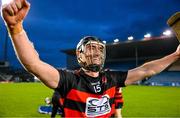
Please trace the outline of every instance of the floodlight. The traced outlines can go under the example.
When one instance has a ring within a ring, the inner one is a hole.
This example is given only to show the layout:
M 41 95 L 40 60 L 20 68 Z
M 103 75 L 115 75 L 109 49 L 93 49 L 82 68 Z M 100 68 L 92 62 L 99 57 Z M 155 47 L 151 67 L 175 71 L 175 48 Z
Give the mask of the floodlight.
M 104 39 L 103 43 L 106 44 L 106 41 Z
M 114 43 L 120 42 L 119 41 L 119 39 L 114 39 Z
M 163 35 L 168 36 L 169 36 L 173 33 L 169 30 L 167 30 L 163 32 Z
M 130 41 L 134 39 L 134 37 L 133 36 L 129 36 L 128 39 Z
M 150 35 L 152 34 L 148 33 L 144 35 L 144 38 L 150 38 L 152 36 Z

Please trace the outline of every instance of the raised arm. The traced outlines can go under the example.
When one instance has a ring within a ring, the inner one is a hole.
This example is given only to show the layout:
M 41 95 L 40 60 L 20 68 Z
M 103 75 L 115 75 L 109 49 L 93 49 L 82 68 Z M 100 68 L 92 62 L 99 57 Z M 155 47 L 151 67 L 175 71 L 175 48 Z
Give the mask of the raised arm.
M 19 60 L 26 70 L 33 74 L 37 77 L 46 85 L 51 88 L 56 88 L 58 84 L 59 80 L 59 74 L 57 70 L 53 67 L 41 61 L 38 54 L 34 48 L 32 44 L 29 40 L 27 35 L 23 28 L 23 26 L 22 24 L 24 19 L 28 13 L 28 12 L 30 8 L 30 4 L 25 0 L 13 0 L 12 2 L 7 5 L 4 5 L 2 8 L 2 16 L 7 27 L 14 49 Z
M 134 69 L 128 71 L 127 80 L 126 78 L 125 84 L 128 85 L 129 85 L 139 80 L 141 80 L 145 78 L 145 77 L 149 77 L 155 75 L 159 73 L 165 69 L 170 65 L 179 59 L 180 59 L 180 44 L 177 48 L 177 50 L 173 53 L 167 56 L 166 56 L 163 58 L 152 61 L 149 62 L 144 64 L 141 66 Z

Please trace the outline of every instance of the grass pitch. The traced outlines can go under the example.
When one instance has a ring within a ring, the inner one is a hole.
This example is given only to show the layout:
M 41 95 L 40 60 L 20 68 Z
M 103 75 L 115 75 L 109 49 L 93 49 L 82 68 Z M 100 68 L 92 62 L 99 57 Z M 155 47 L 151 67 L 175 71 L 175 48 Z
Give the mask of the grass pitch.
M 38 109 L 39 105 L 45 105 L 44 99 L 47 97 L 51 97 L 53 91 L 44 85 L 40 83 L 7 83 L 3 84 L 0 84 L 0 116 L 3 117 L 47 117 L 49 118 L 49 115 L 40 114 L 38 113 Z
M 171 87 L 139 86 L 128 86 L 130 87 L 123 88 L 123 93 L 124 101 L 125 101 L 122 113 L 124 117 L 180 117 L 180 87 Z M 25 117 L 23 118 L 32 117 L 45 117 L 49 118 L 50 116 L 46 114 L 39 114 L 37 110 L 38 110 L 39 105 L 44 105 L 45 103 L 44 101 L 45 97 L 51 97 L 53 92 L 53 91 L 45 86 L 41 83 L 6 83 L 4 84 L 0 84 L 0 117 Z
M 123 116 L 134 117 L 180 117 L 180 87 L 172 87 L 154 86 L 128 86 L 130 87 L 126 87 L 123 92 L 124 98 L 124 104 L 123 111 Z

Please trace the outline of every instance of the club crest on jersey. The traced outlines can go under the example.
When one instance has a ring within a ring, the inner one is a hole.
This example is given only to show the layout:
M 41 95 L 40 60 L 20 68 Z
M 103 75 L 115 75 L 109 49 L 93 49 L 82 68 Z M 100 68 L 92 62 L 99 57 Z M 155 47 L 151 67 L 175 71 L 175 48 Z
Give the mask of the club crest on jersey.
M 88 97 L 86 101 L 86 108 L 85 112 L 87 117 L 94 117 L 104 115 L 110 112 L 111 110 L 110 104 L 109 101 L 110 97 L 107 95 L 105 95 L 100 98 L 98 98 Z

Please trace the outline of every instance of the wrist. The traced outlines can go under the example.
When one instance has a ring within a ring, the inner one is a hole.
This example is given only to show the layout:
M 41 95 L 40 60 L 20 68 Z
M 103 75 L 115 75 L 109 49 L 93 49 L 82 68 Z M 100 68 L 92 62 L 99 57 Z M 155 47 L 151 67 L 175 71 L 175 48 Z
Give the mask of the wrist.
M 21 33 L 23 31 L 23 27 L 22 22 L 20 22 L 15 25 L 7 25 L 7 28 L 10 35 L 15 35 Z

